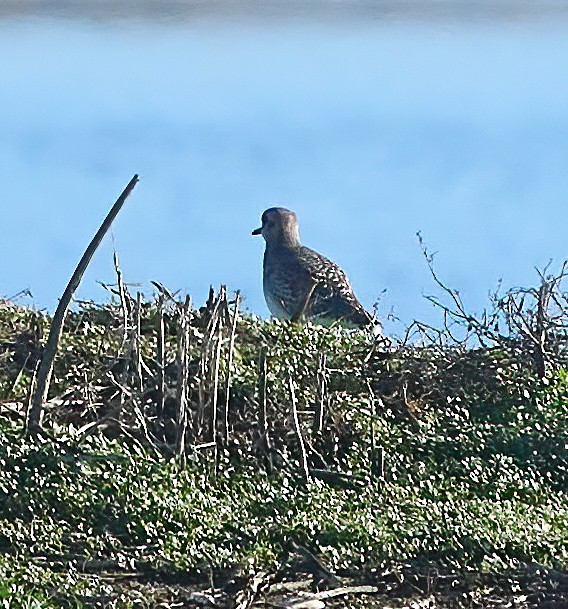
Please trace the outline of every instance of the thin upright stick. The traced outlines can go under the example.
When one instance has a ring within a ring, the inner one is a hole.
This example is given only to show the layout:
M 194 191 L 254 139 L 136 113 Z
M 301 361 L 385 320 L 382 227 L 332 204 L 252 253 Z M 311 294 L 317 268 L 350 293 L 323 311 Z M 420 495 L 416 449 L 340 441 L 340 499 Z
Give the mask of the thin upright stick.
M 288 378 L 292 407 L 293 421 L 300 448 L 303 472 L 306 481 L 310 481 L 310 476 L 306 451 L 304 442 L 299 423 L 297 409 L 297 401 L 292 377 L 290 374 Z
M 259 361 L 259 420 L 259 429 L 260 433 L 263 438 L 267 437 L 267 389 L 266 385 L 267 377 L 267 348 L 263 345 L 260 350 Z
M 225 391 L 224 427 L 224 442 L 227 443 L 229 430 L 229 417 L 230 395 L 234 350 L 236 330 L 239 310 L 240 292 L 236 290 L 232 321 L 229 345 Z
M 211 441 L 215 443 L 214 452 L 215 474 L 218 473 L 219 456 L 218 416 L 218 403 L 219 377 L 223 329 L 223 317 L 221 314 L 220 306 L 217 309 L 217 328 L 215 342 L 215 348 L 213 352 L 213 365 L 212 369 L 213 379 L 212 405 L 211 410 Z M 221 285 L 219 297 L 219 303 L 226 301 L 226 287 Z
M 535 345 L 535 360 L 537 373 L 540 379 L 546 377 L 546 362 L 547 358 L 545 349 L 547 341 L 547 334 L 548 310 L 553 286 L 550 281 L 543 278 L 542 283 L 537 293 L 537 301 L 536 324 L 535 332 L 536 336 Z
M 134 333 L 135 331 L 134 341 L 136 360 L 136 370 L 138 379 L 138 389 L 141 395 L 143 390 L 142 361 L 141 344 L 142 344 L 141 335 L 141 325 L 142 303 L 142 294 L 137 291 L 137 296 L 135 312 L 135 320 Z
M 159 392 L 158 401 L 158 411 L 161 417 L 164 409 L 165 391 L 165 328 L 163 302 L 163 295 L 160 295 L 158 301 L 158 312 L 159 316 L 158 325 L 157 348 L 158 374 L 158 388 Z
M 380 397 L 375 395 L 369 380 L 367 380 L 367 388 L 369 393 L 369 397 L 371 409 L 371 416 L 370 420 L 371 430 L 371 443 L 370 470 L 372 475 L 376 481 L 380 481 L 384 480 L 384 449 L 378 442 L 375 421 L 379 418 L 378 405 L 384 410 L 384 405 Z
M 130 329 L 130 296 L 124 284 L 122 272 L 119 266 L 118 256 L 115 251 L 113 258 L 115 270 L 117 277 L 118 292 L 123 319 L 122 338 L 122 359 L 123 369 L 121 377 L 121 382 L 119 386 L 120 395 L 118 407 L 114 417 L 121 422 L 123 418 L 124 407 L 126 400 L 126 394 L 123 388 L 128 385 L 128 379 L 131 362 L 131 347 L 129 339 Z
M 178 405 L 177 428 L 177 450 L 182 462 L 185 462 L 186 456 L 186 437 L 188 429 L 189 419 L 188 389 L 190 326 L 191 313 L 190 309 L 191 303 L 189 295 L 187 295 L 183 304 L 179 308 L 178 335 L 177 355 L 176 358 L 178 369 L 177 403 Z
M 273 468 L 273 464 L 272 460 L 270 439 L 268 433 L 267 410 L 267 347 L 262 345 L 259 356 L 258 379 L 259 407 L 259 431 L 263 458 L 267 472 L 272 474 Z
M 53 365 L 67 310 L 74 294 L 78 287 L 91 259 L 121 208 L 138 181 L 139 177 L 136 173 L 116 201 L 85 251 L 74 272 L 59 302 L 52 321 L 47 342 L 44 349 L 38 374 L 37 383 L 27 421 L 27 432 L 33 436 L 40 430 L 43 413 L 43 405 L 47 399 L 53 369 Z
M 313 425 L 313 431 L 316 433 L 321 433 L 323 428 L 324 412 L 327 395 L 326 353 L 321 353 L 318 358 L 317 381 L 317 399 L 316 410 Z
M 117 282 L 119 297 L 123 320 L 122 337 L 122 345 L 125 345 L 128 337 L 129 323 L 129 305 L 126 288 L 124 284 L 122 272 L 119 266 L 118 256 L 116 252 L 114 252 L 113 259 L 115 270 L 117 277 Z

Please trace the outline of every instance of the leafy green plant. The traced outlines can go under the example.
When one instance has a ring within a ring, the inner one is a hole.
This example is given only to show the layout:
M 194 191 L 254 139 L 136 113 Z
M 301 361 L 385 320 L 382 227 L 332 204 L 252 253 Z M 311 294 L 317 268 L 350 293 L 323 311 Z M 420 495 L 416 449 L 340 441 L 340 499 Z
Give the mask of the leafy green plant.
M 235 569 L 245 575 L 262 568 L 280 572 L 289 566 L 294 543 L 318 555 L 330 569 L 344 574 L 403 565 L 435 565 L 449 569 L 506 568 L 525 560 L 565 569 L 568 564 L 567 431 L 568 375 L 562 366 L 539 378 L 530 359 L 515 346 L 483 349 L 406 347 L 388 351 L 358 331 L 240 318 L 235 331 L 231 367 L 228 360 L 232 303 L 218 300 L 218 314 L 209 309 L 191 312 L 185 360 L 180 359 L 180 306 L 151 303 L 141 308 L 138 331 L 124 339 L 123 308 L 84 304 L 66 323 L 44 434 L 32 441 L 23 434 L 24 389 L 33 372 L 26 363 L 39 345 L 26 342 L 27 357 L 17 337 L 49 322 L 42 315 L 7 303 L 0 306 L 0 390 L 6 407 L 0 409 L 0 598 L 7 607 L 150 606 L 161 599 L 174 599 L 177 592 L 145 585 L 158 579 L 178 581 L 192 574 L 206 579 L 219 570 Z M 267 349 L 266 404 L 259 390 L 259 351 Z M 187 418 L 184 451 L 180 451 L 181 382 Z M 298 427 L 303 439 L 311 478 L 303 479 Z M 294 423 L 289 377 L 296 390 L 298 429 Z M 268 439 L 260 438 L 260 412 L 265 407 Z M 159 361 L 158 330 L 163 319 L 164 362 Z M 313 425 L 319 408 L 323 414 L 321 431 Z M 224 406 L 228 403 L 228 429 L 224 429 Z M 214 405 L 220 410 L 215 424 L 211 424 Z

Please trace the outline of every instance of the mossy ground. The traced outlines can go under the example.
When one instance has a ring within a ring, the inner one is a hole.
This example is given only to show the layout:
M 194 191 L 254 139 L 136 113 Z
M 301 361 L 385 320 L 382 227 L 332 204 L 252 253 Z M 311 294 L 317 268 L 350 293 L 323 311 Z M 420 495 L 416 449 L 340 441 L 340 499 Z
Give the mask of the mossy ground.
M 342 578 L 384 582 L 394 573 L 504 573 L 535 563 L 562 573 L 568 568 L 568 376 L 563 368 L 551 370 L 545 379 L 536 378 L 530 359 L 517 349 L 463 349 L 407 348 L 386 352 L 360 332 L 240 318 L 237 326 L 229 390 L 230 426 L 227 440 L 219 443 L 217 456 L 199 448 L 213 431 L 210 425 L 192 426 L 184 460 L 167 450 L 168 428 L 178 421 L 174 413 L 167 421 L 156 414 L 156 307 L 150 304 L 139 313 L 138 349 L 145 371 L 138 376 L 127 366 L 118 305 L 87 306 L 67 318 L 45 422 L 46 435 L 33 440 L 24 436 L 22 416 L 47 320 L 43 315 L 8 302 L 0 305 L 0 581 L 0 596 L 4 607 L 117 607 L 192 606 L 187 590 L 226 586 L 225 606 L 235 606 L 249 576 L 264 570 L 276 577 L 289 577 L 298 567 L 290 544 L 309 549 L 325 566 Z M 205 361 L 208 313 L 195 311 L 192 317 L 188 390 L 190 410 L 202 407 L 206 419 L 213 403 L 225 404 L 224 382 L 217 383 L 214 402 L 211 379 L 199 363 Z M 271 455 L 259 449 L 258 355 L 262 345 L 267 349 L 267 413 Z M 301 449 L 293 423 L 288 376 L 293 378 L 309 468 L 334 475 L 303 480 Z M 326 353 L 325 417 L 322 432 L 313 429 L 314 412 L 322 398 L 317 379 L 321 353 Z M 174 367 L 178 334 L 174 313 L 166 317 L 166 350 Z M 85 426 L 103 420 L 121 399 L 123 427 Z M 117 391 L 118 380 L 140 387 L 137 412 L 130 411 L 129 398 Z M 479 606 L 466 594 L 452 597 L 453 607 Z M 136 412 L 146 417 L 147 435 L 137 436 Z M 150 450 L 143 440 L 159 436 L 159 450 Z M 227 372 L 225 360 L 219 363 L 221 381 Z M 169 389 L 174 397 L 180 371 Z

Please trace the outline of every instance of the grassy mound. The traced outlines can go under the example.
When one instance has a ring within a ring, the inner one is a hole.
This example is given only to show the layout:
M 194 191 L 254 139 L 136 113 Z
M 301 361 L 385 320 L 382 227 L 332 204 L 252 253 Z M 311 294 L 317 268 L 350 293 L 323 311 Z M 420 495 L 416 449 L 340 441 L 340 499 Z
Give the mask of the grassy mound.
M 433 346 L 386 349 L 361 333 L 336 328 L 268 322 L 237 314 L 237 304 L 222 291 L 200 310 L 164 297 L 150 303 L 128 299 L 102 306 L 85 303 L 67 318 L 44 422 L 45 433 L 33 441 L 23 434 L 26 405 L 49 319 L 35 311 L 6 302 L 0 306 L 0 594 L 5 607 L 129 606 L 199 606 L 198 590 L 219 606 L 249 607 L 261 593 L 252 584 L 263 570 L 267 581 L 280 582 L 309 571 L 319 586 L 337 585 L 336 576 L 345 582 L 374 582 L 382 595 L 401 588 L 403 580 L 429 581 L 422 593 L 446 598 L 448 606 L 472 606 L 472 589 L 439 592 L 431 574 L 494 574 L 538 568 L 548 576 L 568 568 L 568 378 L 563 366 L 553 368 L 542 378 L 535 372 L 534 357 L 516 341 L 479 349 Z

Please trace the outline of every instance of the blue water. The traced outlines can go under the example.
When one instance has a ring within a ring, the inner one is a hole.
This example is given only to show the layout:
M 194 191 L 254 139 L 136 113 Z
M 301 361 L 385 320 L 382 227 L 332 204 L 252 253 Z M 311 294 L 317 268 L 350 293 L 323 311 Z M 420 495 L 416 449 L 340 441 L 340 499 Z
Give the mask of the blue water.
M 51 3 L 39 14 L 36 6 L 15 15 L 0 2 L 0 195 L 2 210 L 0 296 L 30 288 L 35 306 L 53 309 L 82 251 L 120 191 L 136 171 L 142 179 L 86 273 L 78 298 L 106 299 L 99 282 L 113 283 L 112 251 L 117 250 L 126 280 L 149 292 L 151 279 L 190 293 L 199 304 L 212 284 L 241 290 L 251 311 L 267 317 L 261 286 L 262 241 L 249 235 L 264 208 L 278 204 L 298 212 L 303 241 L 344 266 L 361 301 L 369 308 L 384 289 L 378 310 L 384 317 L 391 309 L 405 321 L 441 319 L 422 295 L 435 292 L 415 236 L 419 230 L 436 257 L 439 274 L 461 292 L 470 309 L 480 310 L 501 277 L 505 286 L 535 282 L 534 267 L 567 258 L 568 179 L 568 21 L 561 10 L 539 11 L 527 3 L 492 12 L 474 3 L 457 11 L 455 3 L 393 4 L 356 2 L 317 4 L 309 11 L 276 3 L 251 5 L 246 13 L 233 4 L 169 3 L 161 14 L 129 9 L 119 2 L 88 11 L 76 3 Z

